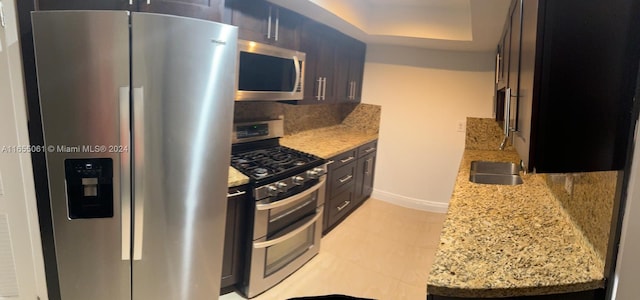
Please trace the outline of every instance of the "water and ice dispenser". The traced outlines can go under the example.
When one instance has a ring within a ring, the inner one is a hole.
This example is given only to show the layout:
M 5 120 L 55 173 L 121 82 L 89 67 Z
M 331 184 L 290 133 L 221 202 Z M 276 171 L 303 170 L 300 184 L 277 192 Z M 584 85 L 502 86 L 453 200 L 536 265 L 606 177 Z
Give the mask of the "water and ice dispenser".
M 65 159 L 65 172 L 68 208 L 68 215 L 70 219 L 107 218 L 114 217 L 113 181 L 113 161 L 109 158 L 96 158 L 92 159 Z

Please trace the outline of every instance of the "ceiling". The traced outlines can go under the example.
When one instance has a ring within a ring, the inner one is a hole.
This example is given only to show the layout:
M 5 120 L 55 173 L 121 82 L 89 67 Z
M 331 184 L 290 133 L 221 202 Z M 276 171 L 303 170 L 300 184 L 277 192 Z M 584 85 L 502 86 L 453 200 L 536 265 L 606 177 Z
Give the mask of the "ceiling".
M 482 52 L 495 50 L 505 22 L 510 0 L 269 0 L 269 1 L 292 10 L 337 29 L 347 34 L 370 44 L 384 44 L 399 45 L 433 49 Z

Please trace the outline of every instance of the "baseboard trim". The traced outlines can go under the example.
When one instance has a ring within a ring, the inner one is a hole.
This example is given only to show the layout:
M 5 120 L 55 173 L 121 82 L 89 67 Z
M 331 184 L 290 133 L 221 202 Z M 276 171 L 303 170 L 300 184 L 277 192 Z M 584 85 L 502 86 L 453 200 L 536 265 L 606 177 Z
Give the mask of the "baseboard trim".
M 437 202 L 414 198 L 404 196 L 376 189 L 374 189 L 371 197 L 379 200 L 391 203 L 397 205 L 409 208 L 432 212 L 442 213 L 446 213 L 448 208 L 448 203 Z

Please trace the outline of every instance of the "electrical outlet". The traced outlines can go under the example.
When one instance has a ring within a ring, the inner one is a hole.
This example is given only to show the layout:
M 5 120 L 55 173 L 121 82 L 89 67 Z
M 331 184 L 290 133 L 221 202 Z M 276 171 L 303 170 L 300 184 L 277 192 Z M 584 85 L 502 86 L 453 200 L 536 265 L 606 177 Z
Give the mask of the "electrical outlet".
M 466 122 L 462 120 L 458 120 L 457 123 L 457 132 L 465 132 Z
M 565 180 L 564 187 L 567 193 L 570 195 L 572 194 L 573 186 L 573 178 L 574 178 L 572 174 L 568 174 L 565 176 Z

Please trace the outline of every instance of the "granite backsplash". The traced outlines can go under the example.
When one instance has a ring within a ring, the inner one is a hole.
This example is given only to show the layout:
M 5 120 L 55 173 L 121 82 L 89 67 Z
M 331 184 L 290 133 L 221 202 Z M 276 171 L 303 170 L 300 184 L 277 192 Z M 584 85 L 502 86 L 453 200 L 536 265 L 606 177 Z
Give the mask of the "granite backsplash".
M 283 118 L 285 135 L 289 135 L 309 130 L 343 124 L 363 132 L 374 133 L 378 133 L 381 109 L 380 106 L 367 104 L 350 103 L 342 104 L 302 105 L 295 105 L 277 102 L 235 102 L 234 119 L 235 122 L 251 121 Z
M 548 187 L 564 209 L 570 216 L 572 220 L 581 230 L 604 262 L 607 250 L 618 175 L 619 171 L 607 171 L 605 172 L 592 172 L 557 174 L 542 174 Z M 497 122 L 490 118 L 467 118 L 467 125 L 465 143 L 465 148 L 473 150 L 497 150 L 502 140 L 502 130 Z M 504 150 L 513 151 L 513 147 L 510 145 Z

